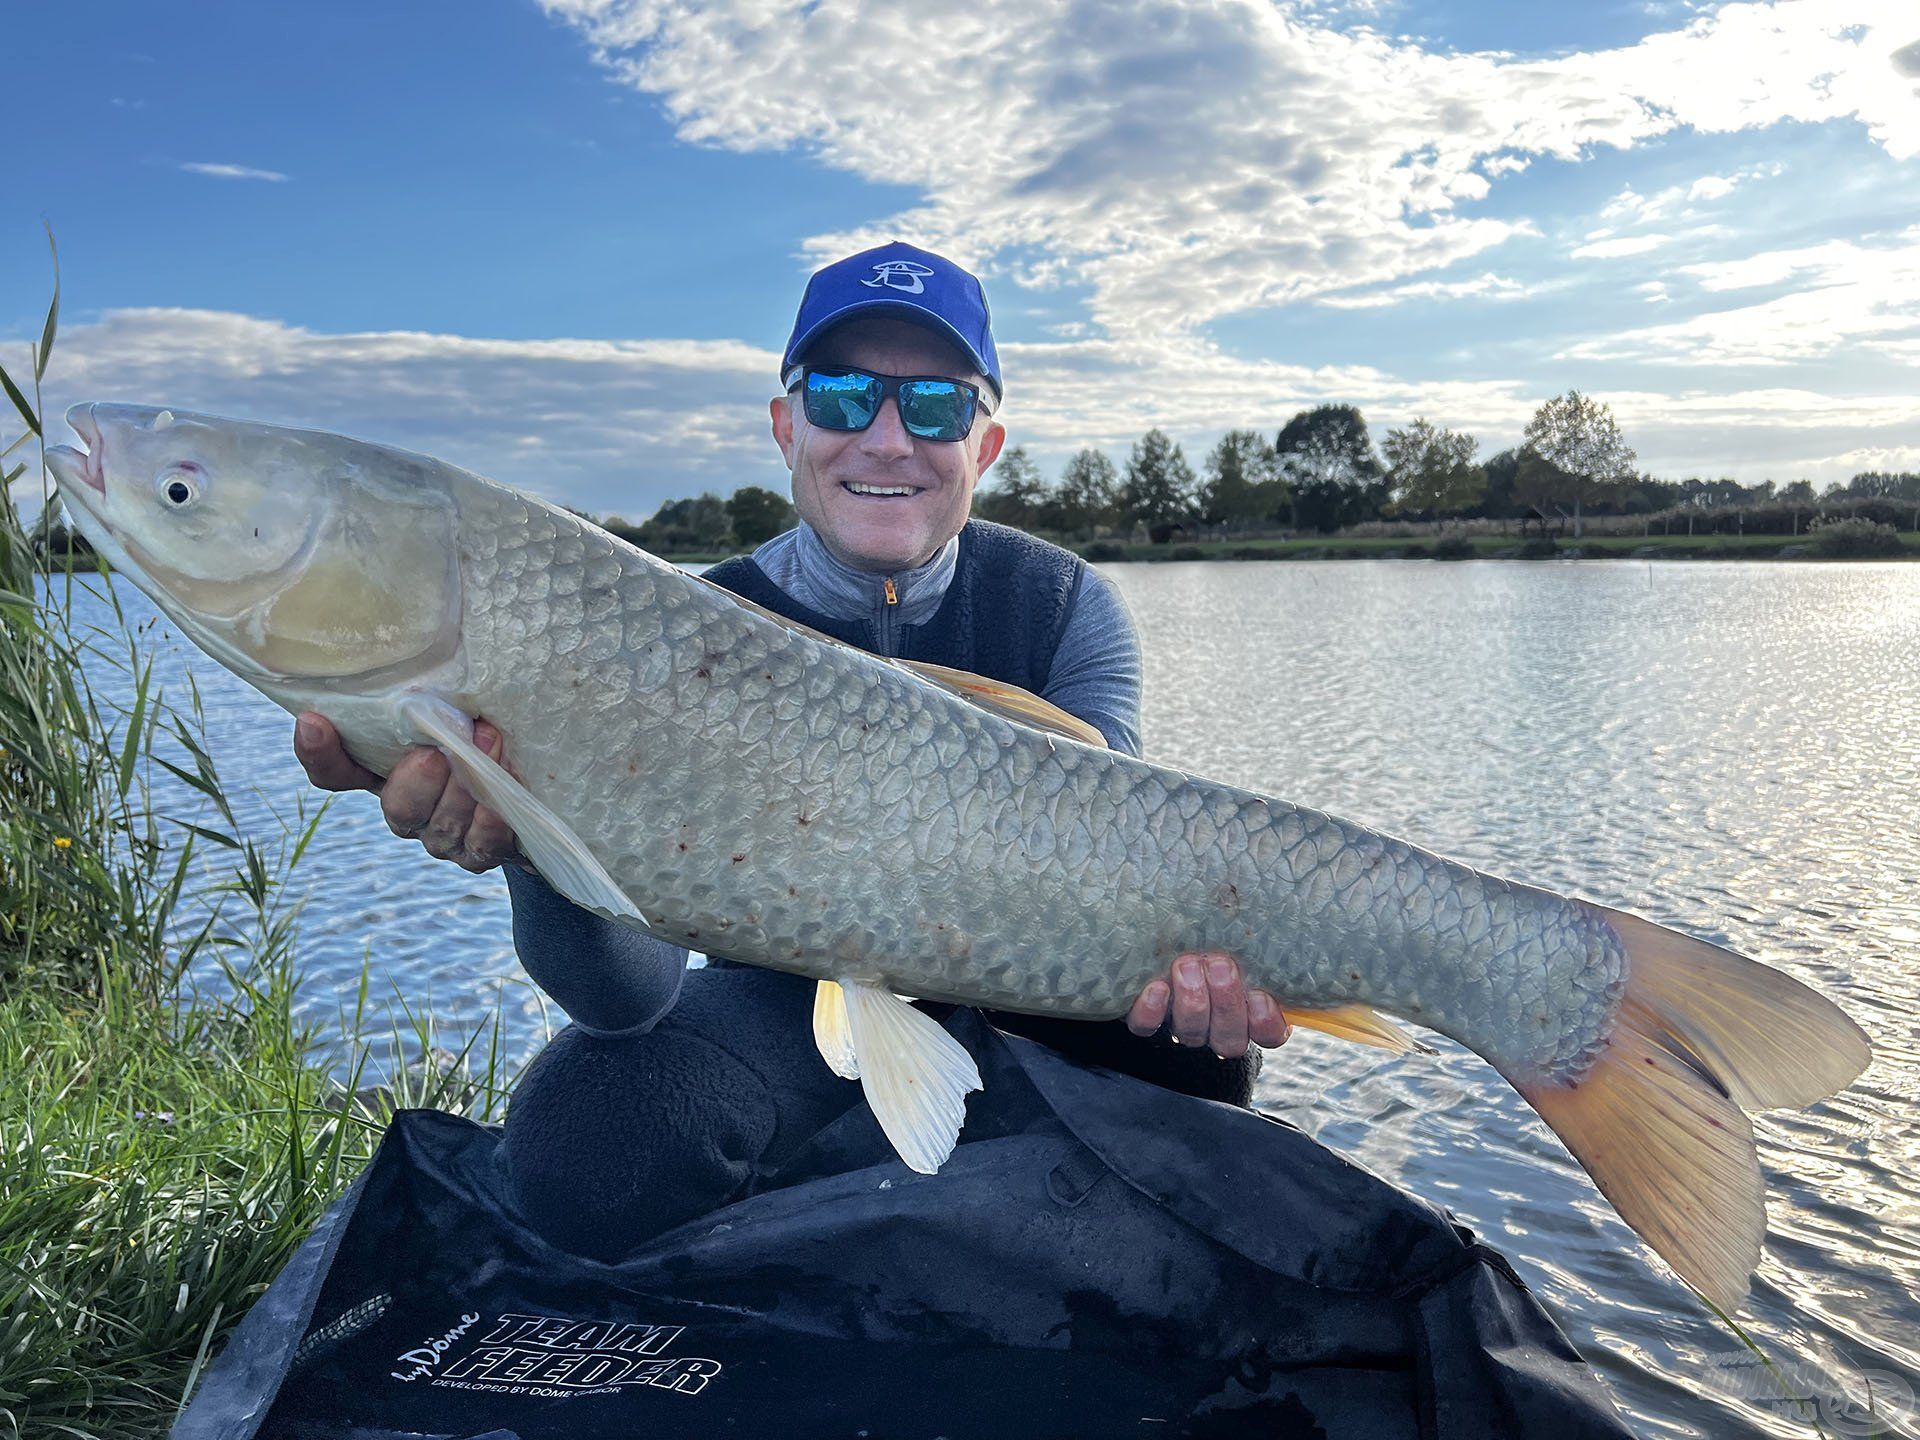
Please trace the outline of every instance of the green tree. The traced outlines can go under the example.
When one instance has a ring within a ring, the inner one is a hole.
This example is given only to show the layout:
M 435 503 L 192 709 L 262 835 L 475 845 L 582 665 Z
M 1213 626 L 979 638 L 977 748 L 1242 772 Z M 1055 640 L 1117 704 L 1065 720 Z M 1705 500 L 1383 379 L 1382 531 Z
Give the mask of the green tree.
M 1418 513 L 1444 517 L 1458 515 L 1476 505 L 1487 492 L 1487 474 L 1474 460 L 1478 444 L 1472 435 L 1439 427 L 1420 417 L 1406 428 L 1388 430 L 1382 447 L 1387 463 L 1387 478 L 1393 497 L 1389 508 L 1395 513 Z
M 1209 456 L 1205 466 L 1206 478 L 1199 495 L 1199 507 L 1205 519 L 1234 528 L 1260 523 L 1278 511 L 1285 500 L 1285 483 L 1279 478 L 1275 453 L 1258 431 L 1241 429 L 1226 432 Z
M 1328 531 L 1372 517 L 1386 501 L 1386 489 L 1363 415 L 1354 405 L 1326 404 L 1296 413 L 1281 430 L 1274 445 L 1279 473 L 1289 488 L 1290 525 Z
M 757 486 L 743 486 L 727 498 L 726 507 L 733 533 L 740 546 L 754 548 L 797 524 L 797 513 L 787 498 L 773 491 Z
M 1084 533 L 1115 523 L 1118 515 L 1120 488 L 1118 474 L 1112 462 L 1104 452 L 1085 447 L 1068 461 L 1058 485 L 1044 508 L 1042 522 L 1049 528 L 1065 533 Z
M 654 553 L 712 552 L 736 548 L 726 503 L 717 494 L 707 492 L 697 497 L 669 501 L 635 531 L 636 544 Z
M 1517 478 L 1520 497 L 1537 503 L 1573 503 L 1575 539 L 1581 536 L 1583 506 L 1611 499 L 1635 479 L 1635 452 L 1627 446 L 1609 407 L 1575 390 L 1541 404 L 1527 427 L 1524 449 L 1540 463 L 1523 465 Z
M 1048 498 L 1047 488 L 1038 468 L 1023 447 L 1016 447 L 1002 454 L 990 473 L 993 478 L 991 487 L 975 496 L 974 511 L 983 519 L 1023 529 L 1033 529 L 1038 524 L 1042 507 Z
M 1121 491 L 1120 507 L 1124 521 L 1144 525 L 1157 544 L 1164 541 L 1173 527 L 1186 524 L 1194 518 L 1196 478 L 1180 447 L 1156 427 L 1133 446 Z

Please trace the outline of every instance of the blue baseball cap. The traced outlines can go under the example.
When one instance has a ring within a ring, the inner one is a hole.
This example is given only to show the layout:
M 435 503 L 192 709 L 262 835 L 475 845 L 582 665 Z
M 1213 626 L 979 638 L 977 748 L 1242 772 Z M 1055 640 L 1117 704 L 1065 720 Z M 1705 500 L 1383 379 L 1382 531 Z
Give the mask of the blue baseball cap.
M 808 283 L 780 366 L 783 385 L 810 346 L 832 328 L 859 315 L 888 314 L 925 326 L 958 346 L 992 387 L 997 404 L 1004 395 L 984 289 L 976 276 L 941 256 L 901 242 L 893 242 L 837 261 L 816 272 Z

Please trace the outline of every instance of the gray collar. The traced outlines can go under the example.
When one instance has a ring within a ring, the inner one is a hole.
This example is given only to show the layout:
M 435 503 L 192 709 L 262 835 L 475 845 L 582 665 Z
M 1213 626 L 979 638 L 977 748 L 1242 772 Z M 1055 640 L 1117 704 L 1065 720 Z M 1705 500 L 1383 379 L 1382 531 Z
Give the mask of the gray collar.
M 870 619 L 885 606 L 886 583 L 891 580 L 896 598 L 892 619 L 899 625 L 921 625 L 930 620 L 939 607 L 957 567 L 958 537 L 952 538 L 925 563 L 909 570 L 885 574 L 854 569 L 834 557 L 814 529 L 802 520 L 796 528 L 770 540 L 755 552 L 754 560 L 773 583 L 806 606 L 836 620 Z

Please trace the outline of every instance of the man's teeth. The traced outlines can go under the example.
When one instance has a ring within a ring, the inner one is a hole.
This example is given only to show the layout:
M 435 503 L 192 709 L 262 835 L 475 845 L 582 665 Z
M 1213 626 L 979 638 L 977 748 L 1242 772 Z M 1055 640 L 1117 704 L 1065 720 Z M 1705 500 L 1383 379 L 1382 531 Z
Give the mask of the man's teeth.
M 868 485 L 855 482 L 847 482 L 847 488 L 853 493 L 863 495 L 894 496 L 907 496 L 917 493 L 915 487 L 905 486 L 880 486 Z

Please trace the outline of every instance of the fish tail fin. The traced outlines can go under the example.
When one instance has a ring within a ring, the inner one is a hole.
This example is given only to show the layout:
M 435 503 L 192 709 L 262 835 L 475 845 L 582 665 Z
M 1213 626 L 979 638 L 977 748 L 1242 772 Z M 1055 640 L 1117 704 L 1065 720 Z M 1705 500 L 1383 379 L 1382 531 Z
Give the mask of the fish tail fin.
M 1743 1107 L 1805 1106 L 1846 1086 L 1872 1058 L 1868 1038 L 1836 1005 L 1782 972 L 1629 914 L 1596 907 L 1628 951 L 1628 981 L 1612 1033 L 1600 1058 L 1578 1080 L 1516 1082 L 1516 1088 L 1548 1123 L 1622 1217 L 1686 1282 L 1728 1313 L 1738 1308 L 1759 1259 L 1765 1228 L 1763 1188 L 1751 1127 Z

